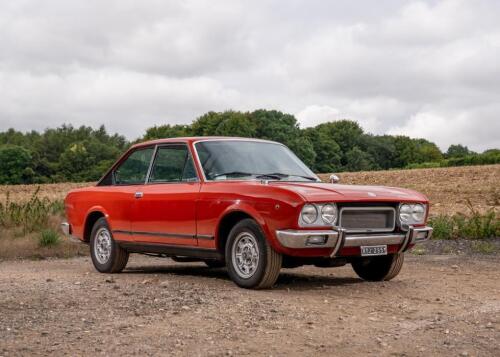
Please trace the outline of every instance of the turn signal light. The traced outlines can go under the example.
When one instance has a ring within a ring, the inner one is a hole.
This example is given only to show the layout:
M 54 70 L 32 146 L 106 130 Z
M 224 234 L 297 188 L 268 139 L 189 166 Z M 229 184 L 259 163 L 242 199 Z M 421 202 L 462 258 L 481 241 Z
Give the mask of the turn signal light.
M 326 235 L 315 235 L 311 236 L 308 236 L 307 240 L 306 241 L 306 245 L 324 245 L 326 242 L 328 238 L 328 236 Z

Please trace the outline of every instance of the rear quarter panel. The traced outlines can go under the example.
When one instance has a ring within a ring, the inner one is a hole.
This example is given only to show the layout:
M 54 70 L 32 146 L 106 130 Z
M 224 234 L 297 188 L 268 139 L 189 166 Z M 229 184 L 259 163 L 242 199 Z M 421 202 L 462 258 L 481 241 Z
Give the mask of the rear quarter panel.
M 134 187 L 116 186 L 105 186 L 101 187 L 89 187 L 71 191 L 67 196 L 65 200 L 65 208 L 68 221 L 72 225 L 73 235 L 82 240 L 84 239 L 84 230 L 86 220 L 90 213 L 98 211 L 102 213 L 107 219 L 112 230 L 130 230 L 131 206 L 133 194 L 135 191 Z

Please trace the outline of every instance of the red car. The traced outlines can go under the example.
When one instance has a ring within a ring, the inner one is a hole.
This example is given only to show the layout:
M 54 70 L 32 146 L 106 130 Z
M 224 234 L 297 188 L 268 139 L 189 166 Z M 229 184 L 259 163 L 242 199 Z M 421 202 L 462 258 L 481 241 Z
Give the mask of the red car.
M 119 159 L 95 186 L 71 191 L 64 200 L 68 221 L 61 224 L 65 233 L 89 244 L 93 263 L 98 272 L 117 273 L 125 268 L 130 253 L 141 253 L 172 258 L 177 261 L 203 261 L 210 267 L 226 266 L 231 279 L 243 288 L 268 288 L 274 285 L 282 267 L 289 268 L 309 264 L 321 267 L 335 267 L 350 263 L 357 274 L 365 280 L 376 281 L 392 279 L 400 272 L 406 251 L 415 244 L 430 239 L 433 230 L 425 225 L 428 213 L 428 199 L 420 193 L 406 189 L 370 186 L 341 185 L 333 174 L 331 183 L 324 183 L 284 145 L 270 141 L 240 138 L 208 137 L 155 140 L 135 145 Z

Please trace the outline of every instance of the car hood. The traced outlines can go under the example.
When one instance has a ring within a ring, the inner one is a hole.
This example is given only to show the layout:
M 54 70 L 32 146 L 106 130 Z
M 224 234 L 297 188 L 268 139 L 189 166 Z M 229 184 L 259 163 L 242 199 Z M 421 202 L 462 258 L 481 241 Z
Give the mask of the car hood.
M 327 201 L 378 201 L 419 202 L 428 202 L 427 197 L 420 193 L 412 190 L 400 188 L 377 186 L 347 185 L 324 183 L 309 183 L 287 182 L 273 182 L 269 184 L 292 191 L 302 196 L 305 200 L 310 202 Z

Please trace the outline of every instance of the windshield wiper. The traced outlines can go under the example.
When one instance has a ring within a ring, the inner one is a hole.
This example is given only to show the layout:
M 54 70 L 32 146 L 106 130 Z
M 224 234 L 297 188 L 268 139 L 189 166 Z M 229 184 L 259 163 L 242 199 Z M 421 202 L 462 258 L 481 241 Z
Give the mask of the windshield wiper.
M 270 179 L 279 180 L 290 177 L 290 176 L 299 177 L 313 181 L 317 181 L 317 179 L 313 177 L 307 176 L 296 175 L 292 175 L 281 173 L 271 173 L 261 174 L 251 173 L 239 171 L 230 171 L 232 172 L 218 173 L 220 174 L 211 175 L 211 179 L 213 179 L 224 176 L 242 177 L 247 176 L 253 176 L 258 179 Z
M 282 178 L 287 176 L 288 175 L 283 176 L 283 174 L 260 174 L 252 173 L 237 171 L 231 171 L 233 172 L 218 173 L 220 174 L 211 175 L 211 178 L 214 179 L 218 177 L 227 176 L 241 177 L 248 176 L 253 176 L 259 179 L 269 178 L 270 179 L 275 179 L 279 180 Z
M 271 173 L 267 174 L 264 174 L 256 177 L 260 178 L 260 176 L 269 176 L 269 177 L 273 176 L 279 178 L 279 179 L 286 178 L 290 177 L 290 176 L 303 178 L 309 180 L 314 181 L 318 181 L 317 178 L 316 178 L 309 176 L 305 176 L 292 174 L 276 173 Z
M 267 178 L 280 180 L 283 178 L 287 177 L 288 175 L 276 173 L 271 173 L 269 174 L 256 174 L 256 178 L 260 179 L 264 179 Z
M 231 171 L 233 172 L 218 173 L 220 174 L 211 175 L 211 177 L 212 179 L 223 176 L 252 176 L 255 174 L 245 172 L 237 171 Z

